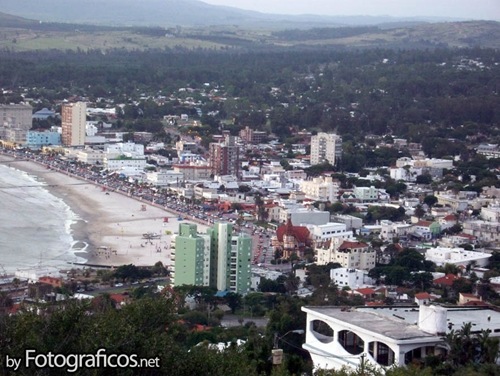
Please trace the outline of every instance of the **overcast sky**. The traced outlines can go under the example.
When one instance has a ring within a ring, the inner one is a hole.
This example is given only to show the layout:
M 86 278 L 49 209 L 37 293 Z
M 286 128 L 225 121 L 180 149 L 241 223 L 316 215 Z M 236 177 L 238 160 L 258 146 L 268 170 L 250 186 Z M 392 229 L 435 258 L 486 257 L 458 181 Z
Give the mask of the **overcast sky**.
M 259 11 L 265 13 L 292 14 L 344 15 L 371 15 L 375 16 L 384 15 L 399 17 L 426 16 L 446 17 L 472 19 L 495 20 L 500 21 L 500 0 L 200 0 L 206 3 L 217 5 L 224 5 L 249 10 Z

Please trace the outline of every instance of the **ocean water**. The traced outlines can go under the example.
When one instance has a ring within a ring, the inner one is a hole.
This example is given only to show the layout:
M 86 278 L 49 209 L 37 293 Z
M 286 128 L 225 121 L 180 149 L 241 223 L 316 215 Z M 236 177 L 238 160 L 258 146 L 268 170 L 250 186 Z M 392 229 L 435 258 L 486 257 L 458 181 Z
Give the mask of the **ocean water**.
M 58 270 L 71 268 L 70 263 L 86 261 L 80 251 L 75 252 L 73 247 L 76 243 L 71 234 L 71 224 L 78 219 L 75 213 L 60 199 L 51 194 L 45 187 L 44 183 L 26 173 L 4 164 L 0 164 L 0 277 L 4 274 L 16 274 L 23 277 L 30 278 L 42 274 L 57 275 Z

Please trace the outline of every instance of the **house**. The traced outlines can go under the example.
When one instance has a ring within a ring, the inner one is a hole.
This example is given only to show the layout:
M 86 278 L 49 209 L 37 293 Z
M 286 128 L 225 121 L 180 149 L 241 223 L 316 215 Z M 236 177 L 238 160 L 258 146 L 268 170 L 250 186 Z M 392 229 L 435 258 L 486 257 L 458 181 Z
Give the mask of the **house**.
M 420 306 L 421 305 L 428 305 L 431 299 L 431 295 L 429 293 L 425 292 L 423 292 L 415 294 L 415 303 Z
M 332 283 L 336 285 L 340 288 L 347 287 L 354 289 L 374 284 L 374 282 L 368 275 L 368 271 L 364 270 L 351 269 L 345 268 L 335 268 L 330 270 L 330 279 Z
M 54 277 L 47 276 L 43 276 L 39 278 L 38 282 L 42 284 L 45 284 L 49 285 L 53 287 L 62 287 L 63 285 L 62 279 Z
M 412 230 L 412 235 L 417 238 L 421 240 L 430 240 L 435 237 L 441 232 L 441 228 L 438 222 L 434 222 L 421 220 L 414 224 L 413 225 Z
M 353 290 L 352 294 L 362 296 L 364 300 L 369 300 L 373 299 L 376 293 L 374 289 L 370 288 L 360 288 Z
M 306 306 L 301 309 L 307 314 L 306 323 L 306 339 L 302 347 L 309 352 L 315 368 L 354 371 L 363 364 L 383 372 L 392 366 L 403 366 L 416 362 L 422 362 L 427 355 L 440 356 L 445 354 L 446 346 L 442 336 L 466 322 L 470 322 L 477 331 L 489 330 L 492 337 L 498 337 L 500 333 L 493 330 L 500 327 L 500 313 L 487 308 L 468 307 L 452 307 L 448 308 L 432 305 L 420 305 L 417 309 L 413 306 L 393 307 L 368 307 L 346 308 L 329 306 L 315 307 Z
M 454 281 L 458 280 L 461 278 L 451 273 L 444 276 L 433 280 L 433 284 L 442 287 L 448 287 L 448 288 L 452 286 Z
M 457 217 L 453 214 L 449 214 L 438 220 L 442 230 L 444 230 L 452 227 L 453 226 L 458 223 L 458 221 Z
M 458 305 L 462 306 L 465 305 L 476 305 L 476 303 L 481 302 L 482 304 L 482 298 L 473 294 L 465 293 L 459 293 L 459 298 Z

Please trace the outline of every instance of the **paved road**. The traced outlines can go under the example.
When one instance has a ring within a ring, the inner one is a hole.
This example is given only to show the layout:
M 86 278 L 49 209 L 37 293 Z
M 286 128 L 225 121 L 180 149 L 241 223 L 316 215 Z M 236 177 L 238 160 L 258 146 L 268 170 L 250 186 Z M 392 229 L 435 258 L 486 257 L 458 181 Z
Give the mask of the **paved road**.
M 221 326 L 226 327 L 234 327 L 238 326 L 243 325 L 248 322 L 253 322 L 255 323 L 257 327 L 264 327 L 268 324 L 269 319 L 265 317 L 244 317 L 242 323 L 239 322 L 240 316 L 229 314 L 225 314 L 222 320 L 221 321 Z

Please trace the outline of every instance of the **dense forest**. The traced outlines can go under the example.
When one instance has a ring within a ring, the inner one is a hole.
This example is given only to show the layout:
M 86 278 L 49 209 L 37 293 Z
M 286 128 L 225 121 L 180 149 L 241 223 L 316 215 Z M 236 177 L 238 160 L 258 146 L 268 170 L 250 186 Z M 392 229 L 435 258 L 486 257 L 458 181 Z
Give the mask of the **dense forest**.
M 2 51 L 0 65 L 0 85 L 5 91 L 10 89 L 19 94 L 18 87 L 25 87 L 25 96 L 50 102 L 64 99 L 74 95 L 86 96 L 91 100 L 103 97 L 114 100 L 115 104 L 140 101 L 140 97 L 176 94 L 181 86 L 201 90 L 206 82 L 228 100 L 216 102 L 201 98 L 203 113 L 219 109 L 218 119 L 233 117 L 238 122 L 271 131 L 279 136 L 289 134 L 291 129 L 334 131 L 357 138 L 367 134 L 389 134 L 416 142 L 438 138 L 454 139 L 460 149 L 460 142 L 472 137 L 482 141 L 495 141 L 498 136 L 500 100 L 498 94 L 500 83 L 499 51 L 485 49 L 458 50 L 450 49 L 394 51 L 378 49 L 362 51 L 328 50 L 278 50 L 274 52 L 213 52 L 205 50 L 191 51 L 179 50 L 138 52 L 114 51 L 64 52 L 60 51 L 13 53 Z M 175 112 L 176 101 L 157 105 L 152 117 Z M 9 93 L 0 97 L 1 102 L 17 102 Z

